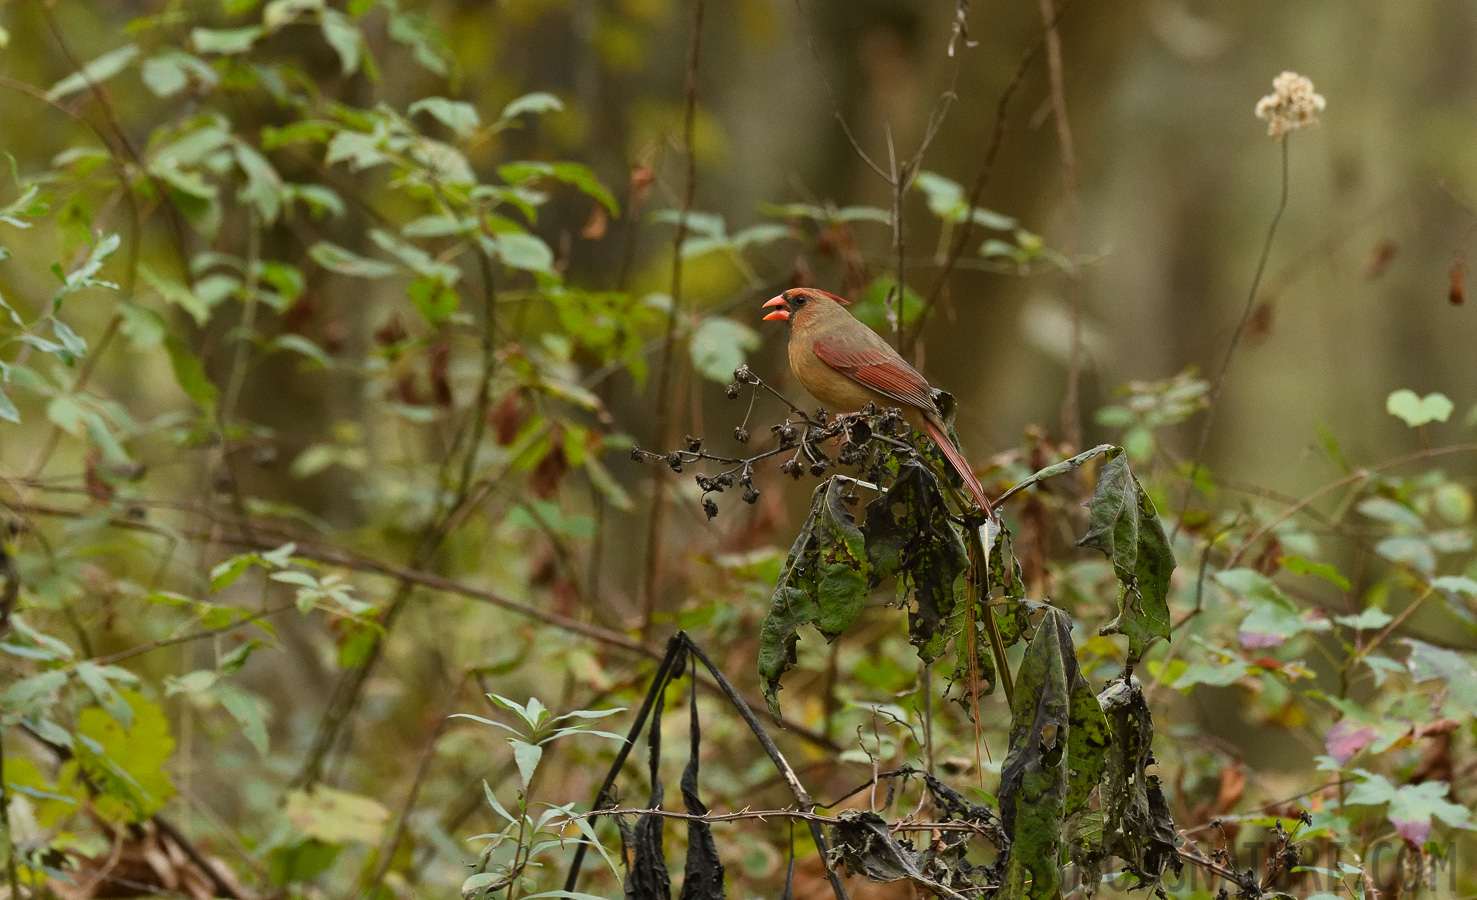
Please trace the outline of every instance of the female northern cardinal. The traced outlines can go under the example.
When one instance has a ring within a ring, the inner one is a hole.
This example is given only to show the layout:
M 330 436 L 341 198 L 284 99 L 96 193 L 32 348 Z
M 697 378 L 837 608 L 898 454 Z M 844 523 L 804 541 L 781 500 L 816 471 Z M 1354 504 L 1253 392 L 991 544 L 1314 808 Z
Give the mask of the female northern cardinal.
M 994 517 L 985 493 L 960 451 L 949 438 L 928 381 L 879 336 L 844 309 L 845 299 L 817 289 L 799 288 L 786 291 L 763 304 L 764 308 L 776 307 L 762 318 L 790 322 L 789 360 L 792 371 L 806 390 L 823 403 L 838 410 L 858 410 L 869 402 L 882 409 L 898 407 L 911 426 L 930 435 L 985 513 Z

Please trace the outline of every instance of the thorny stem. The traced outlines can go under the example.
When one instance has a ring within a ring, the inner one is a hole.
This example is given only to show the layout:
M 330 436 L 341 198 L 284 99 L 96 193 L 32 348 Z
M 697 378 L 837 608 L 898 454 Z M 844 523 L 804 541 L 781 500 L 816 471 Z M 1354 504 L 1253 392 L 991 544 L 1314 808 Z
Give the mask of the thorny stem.
M 683 248 L 688 232 L 688 219 L 695 202 L 696 180 L 696 162 L 694 152 L 695 120 L 699 89 L 698 71 L 705 0 L 696 0 L 687 67 L 683 135 L 686 169 L 686 177 L 683 202 L 674 236 L 670 304 L 658 373 L 655 436 L 658 447 L 671 443 L 674 397 L 681 393 L 672 391 L 673 384 L 682 381 L 673 370 L 681 367 L 676 351 L 678 325 L 683 311 L 682 290 Z M 641 638 L 649 637 L 655 615 L 664 547 L 667 512 L 666 493 L 670 479 L 666 472 L 658 470 L 653 479 L 652 509 L 648 525 L 644 574 L 641 586 Z
M 1218 400 L 1233 357 L 1254 311 L 1258 292 L 1280 222 L 1287 205 L 1289 192 L 1289 136 L 1285 135 L 1280 138 L 1281 172 L 1281 188 L 1278 206 L 1269 227 L 1240 320 L 1228 346 L 1218 374 L 1208 394 L 1206 415 L 1192 459 L 1185 495 L 1170 538 L 1171 545 L 1179 532 L 1194 496 L 1194 487 L 1218 408 Z

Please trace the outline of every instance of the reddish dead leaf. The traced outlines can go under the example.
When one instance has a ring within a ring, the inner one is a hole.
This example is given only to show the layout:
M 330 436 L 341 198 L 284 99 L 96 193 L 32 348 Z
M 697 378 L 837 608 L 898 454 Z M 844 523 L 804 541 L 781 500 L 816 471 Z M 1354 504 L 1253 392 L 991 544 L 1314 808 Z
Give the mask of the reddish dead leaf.
M 109 852 L 91 857 L 80 857 L 78 868 L 70 873 L 70 883 L 54 880 L 48 882 L 49 894 L 63 900 L 101 900 L 161 894 L 207 900 L 221 895 L 216 886 L 217 880 L 240 896 L 245 896 L 234 876 L 224 864 L 212 857 L 203 858 L 212 871 L 208 873 L 192 860 L 171 840 L 162 839 L 153 823 L 145 823 L 127 837 L 113 835 Z
M 1253 563 L 1253 568 L 1259 573 L 1267 577 L 1273 577 L 1280 569 L 1280 558 L 1285 555 L 1279 540 L 1273 536 Z
M 1245 335 L 1247 340 L 1254 345 L 1262 342 L 1270 335 L 1274 323 L 1275 309 L 1272 301 L 1266 300 L 1256 305 L 1248 319 Z
M 598 202 L 593 205 L 591 216 L 581 230 L 580 234 L 583 239 L 590 241 L 599 241 L 604 238 L 608 230 L 609 218 L 604 206 Z
M 410 406 L 419 406 L 424 405 L 424 401 L 420 393 L 413 373 L 407 369 L 402 369 L 398 374 L 392 395 L 397 402 Z
M 348 326 L 341 320 L 334 319 L 324 324 L 322 331 L 322 345 L 326 353 L 333 357 L 342 352 L 348 337 Z
M 630 197 L 629 206 L 633 209 L 643 206 L 654 180 L 654 171 L 643 161 L 637 164 L 630 173 L 629 189 Z
M 408 335 L 398 314 L 392 316 L 375 331 L 374 336 L 376 342 L 383 346 L 389 346 L 397 344 L 405 340 Z
M 500 446 L 508 446 L 513 442 L 519 432 L 532 416 L 532 409 L 528 403 L 522 388 L 516 388 L 505 394 L 500 401 L 487 411 L 487 422 L 493 429 L 495 439 Z
M 530 480 L 530 489 L 535 496 L 541 499 L 550 499 L 557 493 L 560 482 L 569 469 L 568 462 L 564 451 L 562 437 L 556 434 L 552 440 L 552 445 L 549 451 L 533 470 Z
M 1465 270 L 1462 262 L 1459 258 L 1451 267 L 1449 274 L 1449 291 L 1448 298 L 1451 305 L 1460 306 L 1465 303 L 1466 295 L 1466 287 Z
M 1346 764 L 1362 749 L 1378 736 L 1377 730 L 1371 726 L 1361 725 L 1346 718 L 1339 721 L 1330 728 L 1325 737 L 1325 747 L 1330 755 L 1342 765 Z
M 555 612 L 564 616 L 572 616 L 576 614 L 579 605 L 578 600 L 578 593 L 573 583 L 562 577 L 554 579 L 550 587 Z
M 101 461 L 101 451 L 94 448 L 89 450 L 86 457 L 85 476 L 85 485 L 88 496 L 96 503 L 104 504 L 112 500 L 115 495 L 116 491 L 112 484 L 99 472 L 98 465 Z
M 1381 277 L 1398 254 L 1397 245 L 1392 241 L 1387 239 L 1379 242 L 1372 250 L 1365 266 L 1364 277 L 1369 281 L 1374 281 Z
M 1244 794 L 1246 783 L 1245 767 L 1241 759 L 1237 759 L 1221 770 L 1218 793 L 1215 807 L 1217 815 L 1223 816 L 1231 813 L 1240 802 Z
M 302 335 L 306 334 L 312 321 L 316 318 L 319 304 L 315 294 L 309 292 L 302 295 L 300 299 L 282 316 L 282 330 L 287 333 Z

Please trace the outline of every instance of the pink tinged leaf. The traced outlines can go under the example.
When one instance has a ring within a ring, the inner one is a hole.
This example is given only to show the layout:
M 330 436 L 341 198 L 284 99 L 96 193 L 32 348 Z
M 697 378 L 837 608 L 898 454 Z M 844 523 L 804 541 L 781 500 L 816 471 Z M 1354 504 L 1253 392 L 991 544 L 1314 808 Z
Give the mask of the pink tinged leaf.
M 1286 639 L 1283 635 L 1250 631 L 1239 631 L 1238 636 L 1238 641 L 1244 648 L 1251 649 L 1281 646 Z
M 1378 732 L 1374 727 L 1359 725 L 1347 719 L 1343 719 L 1333 725 L 1326 734 L 1325 741 L 1326 750 L 1341 766 L 1346 764 L 1362 749 L 1378 736 Z
M 1398 818 L 1392 814 L 1390 820 L 1400 837 L 1414 847 L 1422 847 L 1429 837 L 1432 830 L 1432 822 L 1430 816 L 1417 816 L 1408 819 Z

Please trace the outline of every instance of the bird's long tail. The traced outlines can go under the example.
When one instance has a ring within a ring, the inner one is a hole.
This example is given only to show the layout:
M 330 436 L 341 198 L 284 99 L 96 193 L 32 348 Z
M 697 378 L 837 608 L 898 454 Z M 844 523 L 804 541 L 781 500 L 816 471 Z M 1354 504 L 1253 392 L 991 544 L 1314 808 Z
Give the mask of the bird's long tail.
M 941 427 L 934 422 L 925 420 L 925 424 L 930 435 L 958 474 L 973 498 L 987 515 L 993 518 L 994 514 L 983 488 L 960 451 Z

